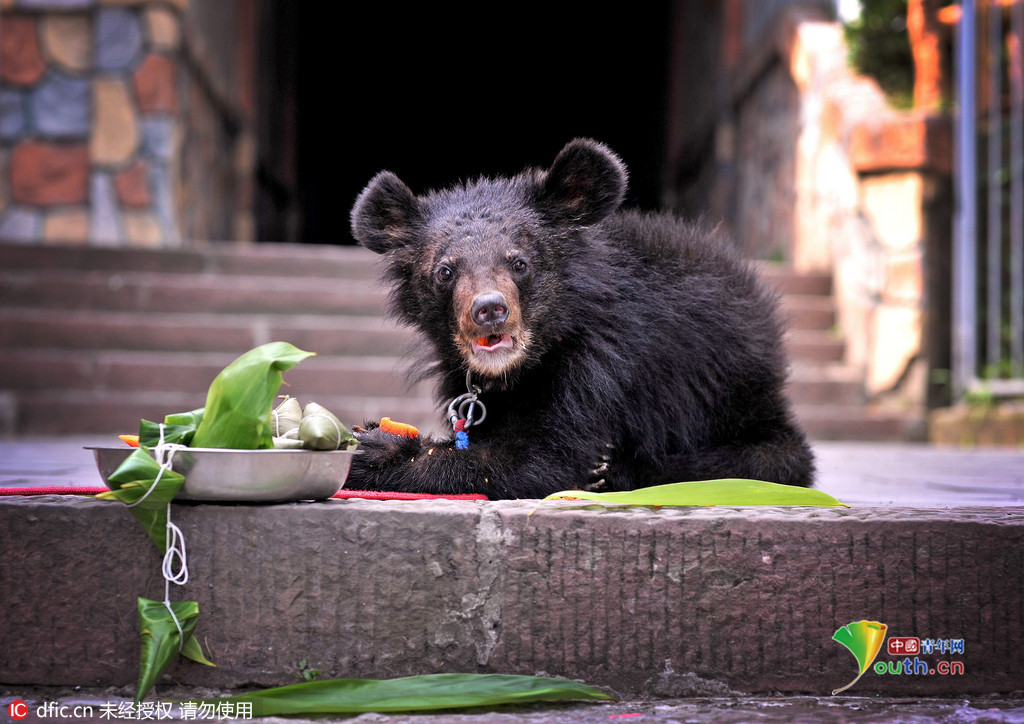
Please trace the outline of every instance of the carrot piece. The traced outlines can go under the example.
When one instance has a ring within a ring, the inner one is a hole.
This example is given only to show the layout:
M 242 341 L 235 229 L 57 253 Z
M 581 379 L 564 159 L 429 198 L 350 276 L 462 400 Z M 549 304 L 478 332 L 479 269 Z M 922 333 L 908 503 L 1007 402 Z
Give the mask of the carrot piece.
M 418 437 L 419 433 L 417 428 L 409 424 L 393 421 L 387 417 L 383 417 L 380 421 L 380 429 L 391 434 L 403 437 L 414 438 Z
M 119 437 L 123 442 L 132 447 L 139 447 L 139 435 L 119 435 Z

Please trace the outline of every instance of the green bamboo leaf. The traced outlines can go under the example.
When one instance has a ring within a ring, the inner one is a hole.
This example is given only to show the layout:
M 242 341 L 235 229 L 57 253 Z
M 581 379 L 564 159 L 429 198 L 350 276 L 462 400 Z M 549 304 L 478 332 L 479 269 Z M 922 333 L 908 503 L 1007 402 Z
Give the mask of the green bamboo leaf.
M 314 353 L 303 351 L 286 342 L 271 342 L 249 351 L 238 358 L 220 372 L 209 387 L 203 418 L 191 442 L 191 446 L 198 447 L 241 449 L 267 449 L 273 447 L 270 413 L 282 381 L 281 372 L 289 369 Z
M 135 700 L 139 702 L 146 696 L 177 654 L 186 652 L 181 644 L 182 636 L 189 642 L 189 650 L 193 655 L 198 649 L 198 661 L 213 666 L 204 657 L 193 635 L 199 615 L 198 603 L 191 601 L 170 602 L 174 617 L 163 602 L 138 598 L 138 611 L 141 649 L 140 658 L 140 671 Z
M 187 640 L 181 651 L 181 655 L 189 659 L 198 663 L 213 667 L 217 666 L 212 661 L 208 660 L 204 654 L 200 645 L 193 634 Z
M 494 706 L 508 704 L 563 700 L 608 700 L 612 697 L 590 686 L 567 680 L 544 677 L 490 674 L 435 674 L 383 680 L 363 679 L 342 679 L 306 682 L 224 698 L 204 700 L 209 703 L 251 703 L 254 716 L 334 714 L 354 714 L 372 712 L 398 712 Z
M 704 481 L 684 482 L 654 486 L 628 491 L 601 493 L 577 490 L 566 490 L 549 495 L 543 500 L 580 500 L 642 506 L 785 506 L 850 507 L 827 494 L 818 490 L 749 479 L 723 479 Z
M 167 443 L 174 443 L 189 446 L 203 417 L 204 408 L 188 412 L 165 415 L 163 431 L 163 441 Z M 139 434 L 139 441 L 141 446 L 154 447 L 159 444 L 161 437 L 159 423 L 143 419 L 140 423 Z
M 177 494 L 184 482 L 185 477 L 171 470 L 163 471 L 146 448 L 141 447 L 132 452 L 107 480 L 111 490 L 98 494 L 97 498 L 117 500 L 131 506 L 129 510 L 161 551 L 166 552 L 167 505 Z

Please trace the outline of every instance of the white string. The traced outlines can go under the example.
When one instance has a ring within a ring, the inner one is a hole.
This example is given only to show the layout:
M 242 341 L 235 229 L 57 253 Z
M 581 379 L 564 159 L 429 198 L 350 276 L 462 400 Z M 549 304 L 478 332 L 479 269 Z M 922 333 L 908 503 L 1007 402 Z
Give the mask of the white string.
M 189 578 L 185 540 L 181 529 L 171 521 L 171 504 L 168 500 L 166 516 L 165 551 L 160 570 L 165 581 L 165 591 L 164 606 L 170 614 L 179 634 L 179 655 L 185 645 L 183 628 L 171 605 L 170 596 L 170 584 L 184 585 Z M 137 506 L 151 494 L 159 482 L 164 472 L 171 469 L 174 454 L 187 446 L 165 442 L 164 431 L 165 424 L 159 423 L 159 442 L 154 449 L 154 457 L 160 468 L 150 488 L 136 501 L 127 507 Z M 175 572 L 175 563 L 177 563 L 177 572 Z
M 160 468 L 151 485 L 147 491 L 137 500 L 126 505 L 130 508 L 140 505 L 154 491 L 162 476 L 166 470 L 170 470 L 174 453 L 187 446 L 174 443 L 165 442 L 164 433 L 165 424 L 161 422 L 158 426 L 159 432 L 159 440 L 157 445 L 153 451 L 154 457 Z
M 179 655 L 185 645 L 183 628 L 171 605 L 170 598 L 170 584 L 183 585 L 188 581 L 189 576 L 187 562 L 187 555 L 183 533 L 179 527 L 171 521 L 171 505 L 168 501 L 167 507 L 166 540 L 166 550 L 162 563 L 161 571 L 165 581 L 165 595 L 164 604 L 171 616 L 179 633 Z M 175 559 L 178 563 L 178 569 L 176 574 L 174 569 Z

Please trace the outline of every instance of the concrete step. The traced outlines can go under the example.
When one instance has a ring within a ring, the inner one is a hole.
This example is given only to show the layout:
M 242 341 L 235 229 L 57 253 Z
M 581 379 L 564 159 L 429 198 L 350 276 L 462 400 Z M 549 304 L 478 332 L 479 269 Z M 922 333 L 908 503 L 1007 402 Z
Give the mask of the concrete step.
M 0 307 L 15 309 L 25 308 L 182 313 L 277 313 L 383 316 L 386 297 L 375 282 L 361 279 L 339 280 L 317 277 L 280 277 L 199 275 L 160 273 L 82 272 L 44 269 L 40 270 L 0 271 Z
M 319 355 L 400 356 L 416 345 L 416 335 L 377 316 L 345 315 L 272 314 L 268 313 L 239 314 L 203 312 L 189 313 L 142 313 L 127 311 L 28 309 L 0 309 L 0 349 L 55 349 L 223 352 L 238 353 L 272 340 L 286 340 L 302 349 L 316 351 Z
M 216 375 L 239 355 L 214 352 L 141 352 L 140 351 L 44 350 L 0 350 L 0 378 L 6 388 L 19 391 L 52 389 L 58 382 L 60 389 L 113 392 L 146 392 L 163 390 L 199 394 L 203 397 Z M 368 396 L 415 396 L 424 392 L 421 386 L 409 388 L 401 364 L 393 357 L 317 357 L 307 359 L 284 374 L 285 383 L 299 395 L 330 394 L 342 389 L 357 390 Z
M 796 331 L 805 330 L 828 330 L 833 329 L 836 323 L 836 311 L 832 297 L 815 295 L 793 294 L 781 297 L 780 311 L 790 330 Z
M 925 422 L 922 416 L 911 412 L 903 413 L 876 410 L 862 404 L 796 404 L 795 409 L 796 416 L 809 437 L 815 440 L 833 441 L 840 440 L 854 440 L 880 442 L 923 442 L 927 439 Z
M 198 406 L 190 401 L 203 394 L 216 372 L 242 351 L 278 338 L 319 354 L 294 370 L 292 383 L 298 394 L 338 395 L 352 411 L 396 407 L 393 401 L 409 398 L 414 424 L 423 420 L 419 408 L 430 408 L 428 384 L 406 391 L 403 368 L 395 361 L 424 343 L 415 334 L 383 320 L 386 296 L 376 281 L 379 257 L 360 248 L 293 245 L 214 245 L 190 251 L 161 251 L 0 245 L 0 392 L 4 395 L 5 418 L 17 413 L 21 429 L 73 432 L 92 419 L 82 431 L 119 429 L 138 417 L 140 406 L 161 413 Z M 859 378 L 849 370 L 839 370 L 845 346 L 832 332 L 836 320 L 829 275 L 796 273 L 776 264 L 758 265 L 765 281 L 782 295 L 782 309 L 791 327 L 784 342 L 795 367 L 789 388 L 811 434 L 822 439 L 904 437 L 917 429 L 906 420 L 857 412 L 864 399 Z M 65 416 L 58 410 L 63 390 L 70 411 Z M 159 395 L 170 396 L 176 404 L 162 404 Z M 376 396 L 385 400 L 381 406 L 366 402 Z M 84 414 L 85 406 L 93 406 L 94 418 Z M 110 419 L 98 414 L 99 409 L 110 410 Z M 28 405 L 28 395 L 41 406 Z
M 830 296 L 832 291 L 832 279 L 830 274 L 820 273 L 808 273 L 798 272 L 776 263 L 768 263 L 760 262 L 755 265 L 763 280 L 780 294 L 792 294 L 818 296 Z
M 271 340 L 283 339 L 322 355 L 402 355 L 423 343 L 414 332 L 376 316 L 356 315 L 195 312 L 191 313 L 45 309 L 30 308 L 24 309 L 0 308 L 0 347 L 41 349 L 184 350 L 203 352 L 244 350 Z M 785 339 L 788 354 L 796 362 L 834 362 L 842 359 L 844 344 L 830 332 L 821 330 L 792 330 Z
M 788 396 L 795 405 L 836 405 L 851 406 L 862 405 L 866 400 L 862 377 L 856 369 L 840 364 L 817 364 L 795 363 L 792 368 L 787 387 Z
M 830 330 L 812 329 L 794 329 L 788 331 L 784 339 L 785 348 L 792 362 L 797 363 L 811 363 L 820 364 L 840 362 L 843 358 L 846 344 Z
M 373 279 L 377 273 L 379 256 L 360 247 L 282 244 L 211 244 L 192 250 L 150 250 L 94 247 L 26 246 L 0 243 L 0 269 L 30 271 L 44 269 L 86 272 L 153 273 L 222 275 L 322 277 L 332 279 Z
M 916 508 L 878 505 L 844 509 L 756 507 L 622 508 L 579 503 L 333 500 L 281 505 L 174 505 L 173 518 L 187 542 L 190 581 L 171 593 L 175 600 L 195 600 L 201 612 L 196 633 L 216 668 L 176 658 L 154 695 L 164 699 L 168 680 L 187 687 L 252 688 L 293 683 L 300 659 L 330 678 L 383 678 L 443 672 L 549 674 L 608 688 L 619 697 L 696 696 L 732 701 L 735 693 L 810 693 L 822 699 L 857 675 L 855 658 L 831 637 L 838 628 L 866 619 L 886 623 L 889 635 L 964 641 L 963 654 L 921 653 L 924 671 L 888 676 L 870 668 L 848 694 L 866 700 L 881 695 L 920 697 L 1020 692 L 1024 594 L 1024 520 L 1019 507 Z M 0 680 L 8 686 L 133 686 L 138 672 L 137 596 L 162 596 L 159 553 L 123 504 L 86 498 L 38 496 L 0 498 L 0 587 L 7 603 L 0 633 Z M 813 721 L 784 709 L 775 706 L 754 716 L 726 714 L 725 721 Z M 825 721 L 867 721 L 837 705 L 820 714 Z M 959 675 L 927 675 L 949 660 L 962 662 Z M 561 721 L 558 713 L 522 714 L 529 721 Z M 878 663 L 902 661 L 883 648 Z M 908 721 L 905 712 L 885 721 Z

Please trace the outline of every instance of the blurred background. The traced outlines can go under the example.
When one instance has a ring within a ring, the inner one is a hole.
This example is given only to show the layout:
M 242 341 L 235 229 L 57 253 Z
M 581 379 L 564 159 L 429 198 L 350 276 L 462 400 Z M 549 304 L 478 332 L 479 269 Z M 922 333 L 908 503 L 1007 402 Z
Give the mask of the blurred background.
M 891 440 L 964 444 L 1024 445 L 1024 258 L 1024 4 L 1019 0 L 818 0 L 664 0 L 593 8 L 514 3 L 495 10 L 370 7 L 279 0 L 0 0 L 0 434 L 131 433 L 139 420 L 201 406 L 210 380 L 232 358 L 258 344 L 278 338 L 319 353 L 286 376 L 291 395 L 324 403 L 348 423 L 388 415 L 430 428 L 436 417 L 429 384 L 411 382 L 401 359 L 418 341 L 383 320 L 384 302 L 371 253 L 352 246 L 347 216 L 357 193 L 377 170 L 390 168 L 418 192 L 477 175 L 511 174 L 549 161 L 574 136 L 593 136 L 617 150 L 632 171 L 628 205 L 708 218 L 723 225 L 781 293 L 790 324 L 791 392 L 805 427 L 815 439 Z

